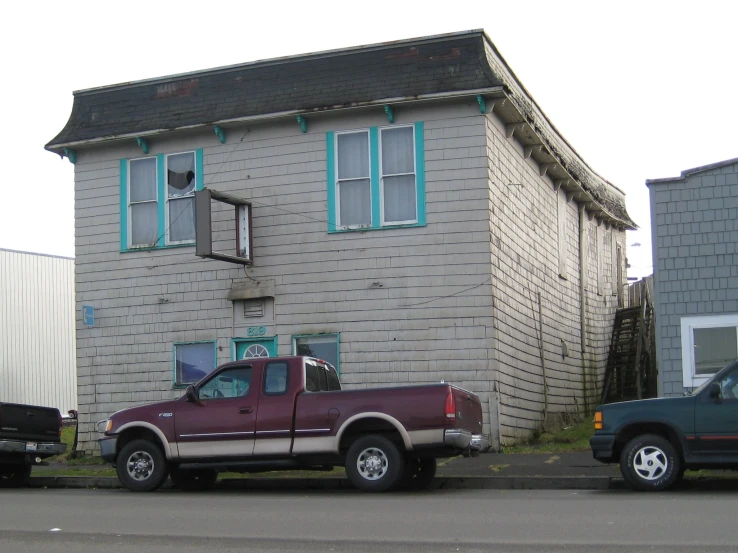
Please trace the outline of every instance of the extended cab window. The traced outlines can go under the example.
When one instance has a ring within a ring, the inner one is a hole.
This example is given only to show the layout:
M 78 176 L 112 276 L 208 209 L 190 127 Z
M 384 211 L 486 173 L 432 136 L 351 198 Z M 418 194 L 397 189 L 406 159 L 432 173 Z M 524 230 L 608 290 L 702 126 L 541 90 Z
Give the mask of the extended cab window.
M 288 365 L 286 362 L 271 362 L 266 365 L 264 380 L 264 386 L 263 391 L 265 395 L 278 395 L 283 394 L 287 391 Z
M 329 366 L 326 371 L 327 374 L 328 388 L 329 391 L 334 391 L 341 390 L 340 382 L 335 367 Z
M 204 383 L 199 389 L 199 395 L 200 399 L 222 399 L 240 397 L 248 395 L 251 383 L 252 371 L 252 367 L 237 367 L 222 371 L 215 376 Z

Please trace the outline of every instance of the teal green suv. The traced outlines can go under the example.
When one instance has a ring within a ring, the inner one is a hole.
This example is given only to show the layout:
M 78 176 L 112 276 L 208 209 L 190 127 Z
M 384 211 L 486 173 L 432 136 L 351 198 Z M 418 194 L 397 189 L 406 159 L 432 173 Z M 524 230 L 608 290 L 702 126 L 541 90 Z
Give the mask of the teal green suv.
M 688 395 L 681 397 L 661 398 L 606 404 L 597 407 L 594 419 L 595 435 L 589 440 L 594 458 L 604 463 L 618 463 L 625 482 L 633 489 L 651 491 L 665 490 L 683 478 L 684 470 L 713 469 L 738 469 L 738 360 L 723 368 L 712 378 Z

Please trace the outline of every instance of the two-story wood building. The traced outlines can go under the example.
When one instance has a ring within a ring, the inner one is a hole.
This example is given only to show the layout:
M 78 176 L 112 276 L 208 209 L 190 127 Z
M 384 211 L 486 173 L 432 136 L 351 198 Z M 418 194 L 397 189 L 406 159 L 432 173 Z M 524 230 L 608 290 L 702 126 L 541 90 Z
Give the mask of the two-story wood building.
M 594 172 L 555 129 L 481 30 L 250 63 L 75 92 L 73 111 L 65 128 L 46 147 L 75 163 L 77 304 L 94 307 L 94 326 L 77 325 L 77 357 L 81 442 L 88 451 L 95 445 L 92 423 L 121 408 L 180 395 L 184 386 L 234 357 L 302 353 L 324 357 L 338 368 L 346 387 L 391 386 L 445 380 L 479 393 L 485 404 L 485 429 L 497 444 L 525 437 L 543 423 L 592 409 L 604 370 L 613 317 L 625 285 L 625 230 L 635 226 L 626 212 L 623 192 Z M 212 248 L 229 252 L 250 228 L 247 265 L 195 256 L 195 193 L 202 188 L 250 202 L 251 210 L 238 223 L 232 206 L 212 202 Z

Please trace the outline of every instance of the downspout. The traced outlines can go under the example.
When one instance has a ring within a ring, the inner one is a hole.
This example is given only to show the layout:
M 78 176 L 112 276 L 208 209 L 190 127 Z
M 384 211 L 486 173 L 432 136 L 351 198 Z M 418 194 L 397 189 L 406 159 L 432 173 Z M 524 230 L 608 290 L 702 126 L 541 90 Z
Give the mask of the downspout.
M 580 276 L 580 338 L 582 358 L 581 357 L 582 369 L 582 388 L 584 413 L 589 413 L 587 389 L 586 361 L 585 359 L 587 350 L 586 339 L 587 324 L 586 323 L 586 296 L 585 294 L 587 281 L 587 253 L 586 212 L 584 204 L 579 204 L 579 254 Z

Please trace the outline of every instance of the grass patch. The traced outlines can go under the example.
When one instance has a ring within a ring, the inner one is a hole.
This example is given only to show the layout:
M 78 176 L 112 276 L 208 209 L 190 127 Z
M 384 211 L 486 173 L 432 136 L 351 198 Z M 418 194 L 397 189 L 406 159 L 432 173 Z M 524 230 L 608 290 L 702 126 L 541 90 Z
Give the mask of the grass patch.
M 109 466 L 99 468 L 87 467 L 68 467 L 56 470 L 53 469 L 39 470 L 34 469 L 32 473 L 32 477 L 117 477 L 115 469 Z
M 587 421 L 567 427 L 561 430 L 554 432 L 545 432 L 532 436 L 528 443 L 507 447 L 503 447 L 503 452 L 512 454 L 521 453 L 552 453 L 581 452 L 590 450 L 589 439 L 593 436 L 594 432 L 592 422 L 588 420 Z

